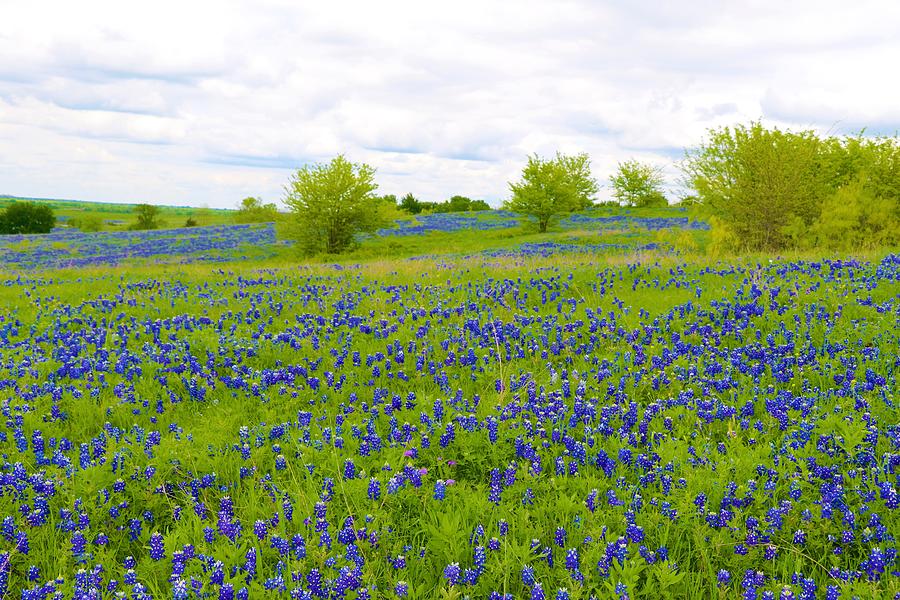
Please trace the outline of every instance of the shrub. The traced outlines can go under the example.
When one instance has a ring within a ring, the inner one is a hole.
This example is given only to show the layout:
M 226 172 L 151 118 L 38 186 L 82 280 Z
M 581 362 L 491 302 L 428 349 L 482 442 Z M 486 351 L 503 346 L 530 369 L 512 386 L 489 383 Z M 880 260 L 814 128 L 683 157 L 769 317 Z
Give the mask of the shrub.
M 49 233 L 54 227 L 56 219 L 51 207 L 45 204 L 33 202 L 14 202 L 0 212 L 0 234 L 24 234 Z

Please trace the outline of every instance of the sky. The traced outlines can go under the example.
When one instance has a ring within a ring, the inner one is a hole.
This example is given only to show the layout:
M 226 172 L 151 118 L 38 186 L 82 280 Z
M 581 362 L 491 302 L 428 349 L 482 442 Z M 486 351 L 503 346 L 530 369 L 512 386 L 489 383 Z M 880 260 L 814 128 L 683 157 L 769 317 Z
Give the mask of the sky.
M 303 165 L 326 162 L 337 154 L 374 166 L 380 194 L 414 194 L 422 200 L 439 201 L 456 194 L 485 199 L 497 207 L 508 195 L 508 182 L 517 179 L 528 155 L 588 152 L 603 201 L 611 195 L 607 181 L 620 161 L 635 159 L 663 167 L 671 194 L 679 193 L 677 162 L 713 128 L 762 120 L 766 125 L 836 134 L 867 133 L 894 135 L 900 128 L 900 35 L 900 3 L 888 1 L 610 1 L 458 0 L 442 3 L 423 1 L 185 0 L 174 2 L 0 0 L 0 195 L 234 208 L 247 195 L 278 203 L 291 174 Z

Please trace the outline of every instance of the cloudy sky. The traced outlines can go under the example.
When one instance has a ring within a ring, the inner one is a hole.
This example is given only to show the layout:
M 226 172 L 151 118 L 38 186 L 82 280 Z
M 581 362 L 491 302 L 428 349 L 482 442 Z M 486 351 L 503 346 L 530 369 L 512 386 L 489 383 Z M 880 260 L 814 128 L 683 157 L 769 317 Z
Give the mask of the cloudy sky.
M 337 153 L 376 166 L 380 191 L 438 201 L 458 193 L 500 204 L 529 153 L 589 152 L 596 178 L 604 182 L 618 161 L 635 158 L 663 165 L 674 184 L 676 161 L 712 127 L 761 119 L 773 125 L 849 134 L 866 126 L 870 132 L 892 134 L 900 129 L 900 35 L 900 4 L 887 1 L 744 2 L 714 1 L 669 2 L 510 0 L 311 2 L 296 0 L 138 2 L 0 0 L 0 193 L 26 196 L 232 207 L 248 194 L 278 202 L 291 171 L 305 164 L 326 161 Z

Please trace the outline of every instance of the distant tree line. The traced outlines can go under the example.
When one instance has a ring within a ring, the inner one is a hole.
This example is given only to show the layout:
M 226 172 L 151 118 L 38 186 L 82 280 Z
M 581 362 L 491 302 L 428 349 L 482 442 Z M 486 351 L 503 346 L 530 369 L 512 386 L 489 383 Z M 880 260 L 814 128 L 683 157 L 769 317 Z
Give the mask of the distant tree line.
M 396 204 L 403 211 L 409 214 L 414 215 L 423 213 L 448 213 L 469 212 L 490 210 L 490 206 L 483 200 L 478 199 L 474 200 L 464 196 L 459 195 L 455 195 L 443 202 L 434 202 L 420 201 L 413 194 L 409 193 L 404 196 L 398 202 L 393 195 L 384 196 L 383 198 Z

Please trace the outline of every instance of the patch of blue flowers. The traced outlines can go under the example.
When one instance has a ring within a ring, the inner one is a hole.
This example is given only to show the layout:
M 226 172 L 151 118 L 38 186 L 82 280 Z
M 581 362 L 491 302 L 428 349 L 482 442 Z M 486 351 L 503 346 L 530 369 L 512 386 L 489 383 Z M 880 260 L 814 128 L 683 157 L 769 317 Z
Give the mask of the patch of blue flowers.
M 394 227 L 377 230 L 378 236 L 405 236 L 420 235 L 434 232 L 483 231 L 516 227 L 529 217 L 502 210 L 493 210 L 474 213 L 438 213 L 419 215 L 412 219 L 396 221 Z M 663 229 L 708 230 L 710 225 L 701 221 L 693 221 L 686 217 L 641 217 L 625 215 L 601 216 L 578 213 L 563 218 L 560 222 L 560 226 L 565 229 L 593 229 L 616 230 L 636 228 L 654 231 Z
M 225 261 L 237 258 L 227 253 L 243 246 L 266 247 L 276 244 L 274 224 L 247 225 L 215 226 L 161 230 L 88 233 L 62 229 L 43 235 L 12 235 L 0 237 L 0 261 L 9 268 L 23 270 L 114 265 L 130 260 L 178 258 L 181 262 Z
M 497 599 L 684 597 L 771 598 L 889 598 L 900 592 L 897 537 L 900 526 L 900 428 L 897 417 L 900 332 L 900 255 L 887 255 L 871 262 L 849 259 L 705 265 L 640 263 L 564 267 L 548 259 L 515 269 L 465 268 L 370 275 L 363 269 L 257 269 L 215 266 L 200 276 L 137 277 L 116 272 L 80 279 L 76 271 L 46 281 L 15 276 L 0 283 L 0 597 L 173 599 L 471 597 Z

